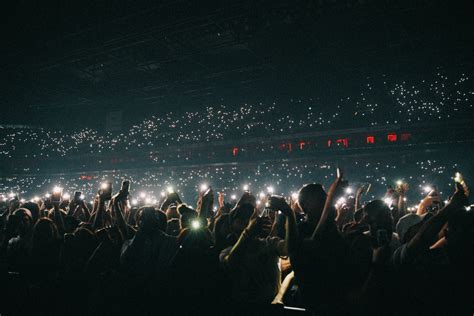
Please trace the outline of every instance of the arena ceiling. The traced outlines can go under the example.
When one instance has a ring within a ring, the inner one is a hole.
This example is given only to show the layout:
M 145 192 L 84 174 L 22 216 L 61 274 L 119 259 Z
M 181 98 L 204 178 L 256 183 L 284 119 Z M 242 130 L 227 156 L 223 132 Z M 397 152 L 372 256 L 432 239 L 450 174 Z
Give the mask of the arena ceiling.
M 174 109 L 185 110 L 218 102 L 240 102 L 252 97 L 261 99 L 305 95 L 328 97 L 354 85 L 359 79 L 376 72 L 416 72 L 426 66 L 454 64 L 472 68 L 473 36 L 472 2 L 465 1 L 456 6 L 438 1 L 409 1 L 329 0 L 309 1 L 121 1 L 58 1 L 19 1 L 3 11 L 2 46 L 0 53 L 1 110 L 0 123 L 36 124 L 40 121 L 49 123 L 69 118 L 72 123 L 90 124 L 92 114 L 101 115 L 109 110 L 124 110 L 129 118 L 138 118 L 145 112 L 157 113 Z

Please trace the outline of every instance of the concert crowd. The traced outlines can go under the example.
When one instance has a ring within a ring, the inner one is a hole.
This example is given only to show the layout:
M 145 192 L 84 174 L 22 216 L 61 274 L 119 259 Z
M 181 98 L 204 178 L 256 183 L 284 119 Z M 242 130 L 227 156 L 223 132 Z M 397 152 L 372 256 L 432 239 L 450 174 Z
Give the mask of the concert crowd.
M 92 203 L 88 203 L 80 191 L 66 195 L 65 188 L 56 187 L 44 197 L 30 201 L 20 201 L 19 196 L 11 195 L 2 204 L 0 247 L 0 266 L 2 293 L 1 313 L 20 314 L 32 308 L 39 314 L 148 314 L 157 312 L 186 313 L 296 313 L 300 311 L 329 314 L 366 312 L 379 314 L 402 313 L 472 313 L 473 307 L 474 217 L 468 200 L 469 189 L 461 173 L 455 175 L 451 192 L 444 192 L 446 201 L 435 188 L 427 189 L 417 208 L 409 208 L 407 198 L 410 184 L 400 180 L 377 199 L 368 199 L 371 184 L 360 184 L 351 193 L 350 174 L 337 169 L 327 188 L 315 181 L 286 196 L 276 195 L 272 187 L 259 194 L 246 185 L 238 197 L 230 197 L 203 183 L 197 190 L 197 200 L 182 201 L 180 195 L 171 187 L 154 203 L 132 201 L 133 182 L 124 179 L 119 189 L 113 190 L 112 183 L 105 180 L 98 188 Z

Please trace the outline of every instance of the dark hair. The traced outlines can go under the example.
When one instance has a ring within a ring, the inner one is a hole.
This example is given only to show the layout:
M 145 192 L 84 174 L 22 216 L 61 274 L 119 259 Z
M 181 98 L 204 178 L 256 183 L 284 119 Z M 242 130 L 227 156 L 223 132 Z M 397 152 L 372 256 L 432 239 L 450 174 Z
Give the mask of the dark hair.
M 39 218 L 40 216 L 40 209 L 38 204 L 34 202 L 26 202 L 22 204 L 22 208 L 28 209 L 30 211 L 32 218 L 34 224 Z
M 230 218 L 230 223 L 234 222 L 235 220 L 239 219 L 245 222 L 249 221 L 249 220 L 252 215 L 254 211 L 254 207 L 250 204 L 247 203 L 236 206 L 229 214 Z
M 323 188 L 321 184 L 312 183 L 304 185 L 299 191 L 298 198 L 298 203 L 303 211 L 303 212 L 307 214 L 310 219 L 316 222 L 318 222 L 324 207 L 326 201 L 327 195 Z
M 141 220 L 148 221 L 153 221 L 159 230 L 166 232 L 167 224 L 167 219 L 166 215 L 163 211 L 159 210 L 157 210 L 153 207 L 149 206 L 146 206 L 139 208 L 136 214 L 136 223 L 139 224 Z
M 182 230 L 183 229 L 189 227 L 190 224 L 192 220 L 198 217 L 198 213 L 193 209 L 184 204 L 180 204 L 177 209 L 181 216 L 180 221 Z
M 51 244 L 56 242 L 60 239 L 60 235 L 58 231 L 57 227 L 51 219 L 44 217 L 39 218 L 33 228 L 32 235 L 32 243 L 31 245 L 32 249 L 43 249 L 48 248 Z

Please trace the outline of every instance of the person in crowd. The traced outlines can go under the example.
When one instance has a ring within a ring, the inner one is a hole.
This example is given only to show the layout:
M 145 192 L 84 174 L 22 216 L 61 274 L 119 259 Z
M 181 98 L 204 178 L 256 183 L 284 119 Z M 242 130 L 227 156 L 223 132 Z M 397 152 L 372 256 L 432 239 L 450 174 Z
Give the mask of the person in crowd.
M 21 300 L 30 302 L 40 314 L 76 313 L 81 314 L 149 314 L 156 310 L 170 310 L 173 314 L 206 313 L 238 314 L 279 312 L 282 305 L 292 304 L 314 314 L 368 313 L 381 314 L 410 312 L 417 313 L 470 314 L 474 310 L 472 284 L 474 277 L 474 217 L 468 200 L 469 192 L 466 185 L 457 184 L 454 194 L 444 206 L 438 192 L 429 192 L 414 212 L 406 214 L 406 192 L 408 187 L 391 189 L 387 194 L 394 203 L 376 199 L 362 203 L 362 195 L 368 191 L 366 183 L 361 185 L 352 199 L 339 203 L 347 185 L 341 171 L 326 192 L 321 184 L 312 183 L 302 186 L 296 195 L 289 198 L 269 194 L 260 201 L 248 190 L 228 204 L 222 191 L 217 194 L 217 207 L 214 209 L 214 192 L 210 187 L 197 193 L 196 209 L 184 203 L 176 192 L 169 192 L 160 203 L 131 208 L 128 189 L 122 189 L 114 195 L 97 194 L 91 207 L 82 200 L 53 200 L 48 197 L 42 201 L 21 203 L 17 196 L 6 202 L 0 220 L 0 286 L 11 289 L 0 306 L 0 312 L 24 311 Z M 23 300 L 12 294 L 13 289 Z

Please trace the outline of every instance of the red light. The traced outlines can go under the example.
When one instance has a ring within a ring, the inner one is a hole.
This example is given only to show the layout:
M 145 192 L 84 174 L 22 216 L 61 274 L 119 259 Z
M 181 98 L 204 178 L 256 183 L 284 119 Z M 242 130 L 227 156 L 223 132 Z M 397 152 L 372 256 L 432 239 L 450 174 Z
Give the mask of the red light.
M 235 156 L 237 155 L 239 150 L 238 147 L 234 147 L 232 151 L 234 157 Z
M 285 150 L 289 150 L 287 151 L 290 152 L 292 151 L 292 144 L 290 143 L 284 143 L 279 145 L 279 149 L 283 151 Z
M 387 139 L 389 142 L 396 142 L 397 140 L 397 134 L 388 134 Z
M 303 147 L 307 144 L 303 141 L 301 141 L 300 140 L 299 145 L 300 150 L 303 150 Z
M 411 138 L 411 134 L 409 133 L 402 133 L 401 136 L 401 141 L 407 141 Z
M 335 141 L 339 144 L 343 144 L 342 145 L 347 148 L 348 146 L 348 140 L 347 138 L 343 138 L 341 139 L 337 139 L 337 141 Z
M 374 144 L 375 142 L 375 137 L 373 136 L 367 136 L 366 141 L 367 144 Z
M 327 142 L 327 147 L 331 147 L 332 142 L 330 138 Z

